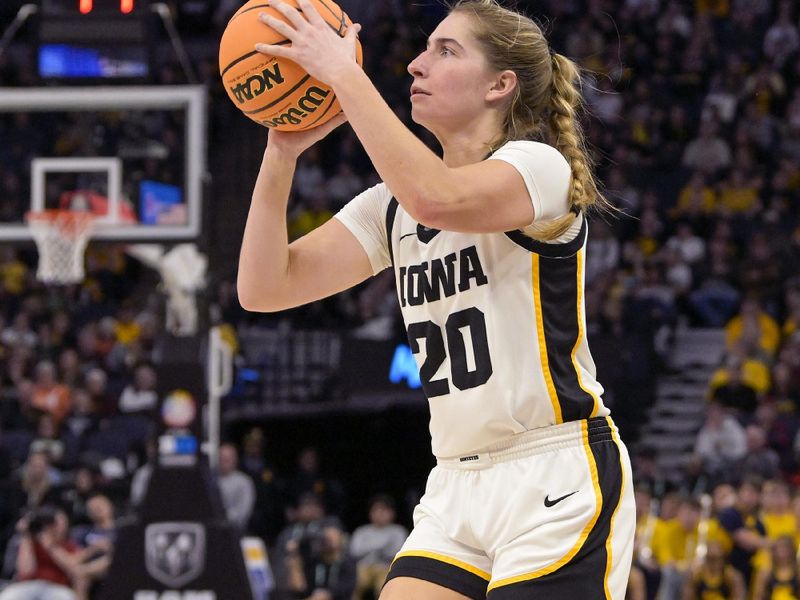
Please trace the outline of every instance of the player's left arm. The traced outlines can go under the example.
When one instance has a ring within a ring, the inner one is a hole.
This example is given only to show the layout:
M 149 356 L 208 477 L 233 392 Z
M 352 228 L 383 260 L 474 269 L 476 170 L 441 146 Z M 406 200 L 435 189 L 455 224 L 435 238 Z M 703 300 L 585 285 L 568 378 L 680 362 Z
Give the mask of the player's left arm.
M 288 58 L 300 64 L 308 73 L 332 87 L 350 123 L 382 179 L 406 211 L 417 221 L 431 228 L 474 233 L 500 232 L 527 227 L 535 220 L 532 202 L 522 177 L 514 167 L 501 161 L 487 161 L 456 168 L 449 167 L 406 127 L 387 104 L 355 59 L 355 39 L 358 27 L 351 27 L 344 39 L 332 31 L 307 0 L 297 0 L 303 14 L 279 0 L 275 0 L 272 5 L 288 19 L 292 26 L 270 16 L 262 17 L 264 22 L 292 41 L 292 46 L 256 45 L 257 49 L 264 53 Z

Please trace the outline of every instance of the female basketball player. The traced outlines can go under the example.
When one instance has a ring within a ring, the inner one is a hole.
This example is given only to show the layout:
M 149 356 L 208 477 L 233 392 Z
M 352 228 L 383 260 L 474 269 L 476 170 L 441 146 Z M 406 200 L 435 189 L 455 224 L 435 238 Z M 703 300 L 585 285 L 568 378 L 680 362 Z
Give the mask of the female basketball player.
M 261 52 L 291 59 L 334 89 L 345 114 L 316 129 L 292 135 L 271 130 L 243 239 L 238 285 L 242 306 L 253 311 L 278 311 L 337 293 L 393 265 L 399 300 L 430 406 L 432 446 L 438 460 L 414 517 L 414 529 L 393 564 L 380 600 L 420 600 L 566 598 L 623 600 L 632 555 L 635 513 L 628 455 L 603 404 L 585 334 L 583 288 L 588 208 L 600 201 L 575 115 L 580 101 L 575 64 L 552 51 L 534 22 L 489 0 L 461 1 L 434 31 L 425 50 L 410 64 L 412 118 L 435 134 L 444 152 L 441 160 L 400 122 L 353 59 L 357 25 L 340 39 L 305 0 L 298 11 L 277 0 L 270 2 L 288 21 L 262 16 L 263 22 L 291 40 L 291 46 L 255 46 Z M 347 118 L 384 182 L 356 197 L 332 220 L 289 246 L 286 231 L 287 200 L 298 155 Z

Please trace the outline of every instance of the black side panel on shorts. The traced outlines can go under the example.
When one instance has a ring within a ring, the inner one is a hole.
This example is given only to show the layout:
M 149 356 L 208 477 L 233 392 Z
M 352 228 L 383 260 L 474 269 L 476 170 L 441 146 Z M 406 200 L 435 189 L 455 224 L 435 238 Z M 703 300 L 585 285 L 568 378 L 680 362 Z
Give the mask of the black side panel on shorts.
M 409 577 L 424 580 L 448 588 L 475 600 L 485 600 L 488 581 L 472 573 L 454 565 L 430 558 L 415 556 L 402 556 L 394 561 L 387 577 L 387 581 L 397 577 Z
M 603 503 L 600 515 L 583 545 L 575 556 L 558 570 L 540 577 L 503 586 L 491 590 L 488 595 L 488 600 L 557 600 L 565 599 L 580 600 L 607 600 L 605 581 L 607 562 L 606 543 L 611 533 L 611 519 L 620 501 L 622 482 L 622 474 L 619 448 L 613 440 L 590 442 L 590 446 L 597 468 Z

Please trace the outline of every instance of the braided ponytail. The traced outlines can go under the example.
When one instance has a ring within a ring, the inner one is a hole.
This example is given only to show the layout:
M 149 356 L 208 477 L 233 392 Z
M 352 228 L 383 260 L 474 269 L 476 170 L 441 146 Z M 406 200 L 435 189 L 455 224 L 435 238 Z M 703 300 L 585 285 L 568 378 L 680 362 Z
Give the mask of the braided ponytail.
M 490 65 L 497 71 L 510 70 L 516 72 L 518 85 L 505 118 L 499 142 L 535 138 L 556 147 L 569 163 L 572 174 L 569 192 L 570 213 L 558 219 L 536 223 L 525 230 L 526 234 L 543 241 L 555 239 L 567 231 L 578 215 L 594 207 L 606 212 L 613 209 L 600 192 L 592 171 L 593 164 L 587 151 L 578 115 L 583 102 L 579 86 L 580 76 L 578 66 L 564 55 L 552 53 L 540 27 L 532 20 L 516 12 L 504 8 L 495 0 L 459 0 L 451 11 L 467 14 L 474 18 L 474 32 L 484 51 Z M 491 147 L 496 148 L 498 140 L 494 140 Z
M 534 236 L 546 240 L 557 238 L 568 230 L 578 215 L 585 212 L 588 208 L 596 203 L 601 196 L 592 172 L 592 164 L 586 151 L 584 138 L 577 114 L 582 102 L 581 94 L 575 82 L 579 81 L 579 73 L 577 65 L 565 56 L 553 52 L 552 57 L 552 77 L 551 92 L 548 105 L 547 134 L 548 142 L 559 150 L 571 167 L 571 176 L 568 200 L 570 211 L 567 215 L 546 223 L 538 224 L 531 228 Z

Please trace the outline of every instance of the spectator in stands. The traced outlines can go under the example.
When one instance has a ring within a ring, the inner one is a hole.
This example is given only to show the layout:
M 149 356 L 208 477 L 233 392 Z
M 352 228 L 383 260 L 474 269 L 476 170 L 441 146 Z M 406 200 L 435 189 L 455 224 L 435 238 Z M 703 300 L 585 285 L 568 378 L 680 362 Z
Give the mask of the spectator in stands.
M 156 411 L 158 403 L 158 396 L 156 390 L 157 378 L 155 369 L 151 364 L 143 363 L 136 366 L 133 371 L 133 381 L 122 390 L 119 401 L 118 408 L 121 413 L 137 413 L 152 414 Z
M 729 216 L 749 218 L 762 208 L 760 200 L 761 184 L 760 180 L 751 178 L 740 168 L 733 168 L 729 176 L 722 181 L 719 186 L 719 196 L 717 204 L 717 212 L 723 216 Z
M 770 396 L 759 403 L 754 416 L 756 422 L 766 433 L 768 446 L 776 451 L 780 459 L 782 472 L 787 475 L 793 472 L 795 467 L 793 452 L 793 444 L 800 425 L 794 411 L 794 403 L 789 404 L 792 408 L 780 407 L 779 402 L 775 397 Z
M 343 532 L 338 527 L 327 526 L 322 531 L 318 554 L 314 553 L 310 559 L 302 557 L 298 542 L 293 540 L 288 543 L 286 560 L 289 579 L 289 589 L 304 600 L 351 600 L 356 582 L 356 564 L 354 559 L 348 555 Z
M 270 555 L 275 579 L 275 600 L 286 600 L 289 596 L 289 578 L 286 561 L 287 553 L 296 547 L 304 564 L 309 564 L 320 545 L 323 530 L 328 527 L 343 529 L 338 517 L 326 515 L 324 505 L 321 499 L 313 493 L 307 492 L 300 497 L 294 510 L 289 511 L 289 523 L 278 535 L 274 548 Z
M 271 545 L 282 528 L 284 523 L 285 485 L 278 475 L 274 467 L 266 458 L 265 439 L 263 429 L 259 427 L 253 427 L 243 438 L 243 449 L 240 463 L 242 471 L 252 478 L 255 486 L 256 497 L 253 512 L 250 523 L 250 531 L 264 539 L 267 546 Z
M 107 417 L 114 413 L 116 407 L 108 389 L 108 375 L 102 368 L 96 367 L 87 371 L 84 378 L 84 387 L 91 397 L 91 401 L 95 409 L 101 417 Z
M 313 447 L 306 447 L 299 452 L 297 460 L 297 470 L 294 475 L 289 481 L 289 486 L 288 490 L 291 498 L 296 499 L 309 492 L 318 495 L 322 498 L 328 513 L 339 516 L 344 508 L 344 490 L 342 485 L 338 480 L 328 477 L 321 472 L 318 451 Z
M 750 415 L 755 411 L 758 399 L 756 390 L 753 384 L 743 378 L 745 365 L 734 357 L 728 357 L 726 365 L 712 376 L 711 387 L 711 396 L 714 401 L 724 407 L 733 410 L 735 414 Z
M 717 515 L 722 511 L 727 508 L 734 506 L 736 502 L 736 489 L 729 483 L 726 482 L 715 485 L 712 490 L 712 514 Z
M 685 221 L 677 222 L 674 235 L 667 239 L 665 246 L 666 249 L 676 251 L 684 262 L 693 267 L 699 264 L 705 258 L 705 241 L 694 232 L 691 223 Z
M 654 556 L 662 570 L 662 578 L 659 593 L 661 600 L 680 600 L 680 595 L 695 558 L 698 541 L 698 530 L 701 514 L 701 506 L 698 500 L 691 498 L 682 498 L 679 502 L 676 517 L 663 522 L 663 527 L 656 529 L 652 543 Z
M 800 34 L 797 27 L 792 21 L 792 2 L 783 0 L 778 3 L 778 16 L 776 20 L 766 33 L 764 40 L 764 55 L 771 60 L 772 66 L 778 69 L 782 69 L 789 58 L 793 56 L 800 47 Z
M 66 509 L 71 518 L 71 522 L 76 526 L 83 526 L 91 522 L 87 506 L 88 502 L 98 491 L 98 473 L 89 466 L 80 466 L 75 471 L 71 485 L 61 488 L 57 501 L 58 505 Z
M 766 393 L 769 389 L 771 384 L 771 375 L 768 365 L 768 361 L 760 354 L 752 352 L 755 336 L 753 335 L 750 340 L 742 339 L 727 350 L 727 354 L 724 364 L 712 374 L 709 388 L 712 394 L 716 388 L 727 383 L 733 378 L 740 378 L 743 384 L 752 388 L 759 397 Z M 738 370 L 739 375 L 731 373 Z
M 781 598 L 796 598 L 800 592 L 800 576 L 797 565 L 795 544 L 793 535 L 783 535 L 776 539 L 771 548 L 769 561 L 756 572 L 753 589 L 752 600 L 775 600 Z
M 12 324 L 4 328 L 0 334 L 0 342 L 7 347 L 12 348 L 17 348 L 29 350 L 33 350 L 38 342 L 38 338 L 36 334 L 30 327 L 30 319 L 28 313 L 20 310 L 13 318 Z
M 24 496 L 22 505 L 28 509 L 34 509 L 42 505 L 52 497 L 55 486 L 61 483 L 62 477 L 61 472 L 51 466 L 47 453 L 39 451 L 30 453 L 25 463 L 20 470 L 20 478 L 21 490 Z
M 659 503 L 653 498 L 652 489 L 640 484 L 635 487 L 634 492 L 636 511 L 636 529 L 633 565 L 637 567 L 644 580 L 644 586 L 648 600 L 653 600 L 659 587 L 661 578 L 661 572 L 658 564 L 654 557 L 652 543 L 658 521 L 658 515 L 656 511 Z
M 719 542 L 713 541 L 708 544 L 707 553 L 700 566 L 693 568 L 691 577 L 688 577 L 684 585 L 683 600 L 703 600 L 707 598 L 723 598 L 727 600 L 745 600 L 747 596 L 747 587 L 742 575 L 730 564 L 726 560 L 726 556 L 722 546 Z
M 64 427 L 74 437 L 78 439 L 84 438 L 93 432 L 98 428 L 100 419 L 97 411 L 90 394 L 85 388 L 79 387 L 72 390 L 72 410 L 65 420 Z
M 114 322 L 114 330 L 116 341 L 120 344 L 127 346 L 134 342 L 139 336 L 141 332 L 141 327 L 136 318 L 136 311 L 134 305 L 129 301 L 124 301 L 116 313 L 116 318 Z
M 217 472 L 217 481 L 228 521 L 241 532 L 245 531 L 253 511 L 255 499 L 255 488 L 251 478 L 237 469 L 238 465 L 238 452 L 235 446 L 231 444 L 222 444 L 219 449 L 219 462 Z
M 780 475 L 780 458 L 774 450 L 766 446 L 766 433 L 760 425 L 753 423 L 746 427 L 747 450 L 745 454 L 735 467 L 735 472 L 742 476 L 754 476 L 763 480 L 773 479 Z
M 48 360 L 42 360 L 36 366 L 33 393 L 30 406 L 35 410 L 49 415 L 54 419 L 55 425 L 59 425 L 71 410 L 71 396 L 69 388 L 59 383 L 57 379 L 57 371 L 54 363 Z
M 48 507 L 42 507 L 20 523 L 21 536 L 16 559 L 16 581 L 0 592 L 0 600 L 78 600 L 72 589 L 72 580 L 76 573 L 71 568 L 76 562 L 73 557 L 77 556 L 79 549 L 75 544 L 67 539 L 68 520 L 63 511 Z
M 735 249 L 733 244 L 730 224 L 724 220 L 716 224 L 707 248 L 706 260 L 700 270 L 699 278 L 702 283 L 690 296 L 690 302 L 702 325 L 710 327 L 722 327 L 735 313 L 741 293 L 737 288 L 736 271 L 734 267 Z
M 746 449 L 746 435 L 744 430 L 734 417 L 722 406 L 715 402 L 711 402 L 708 406 L 705 423 L 700 430 L 695 441 L 693 469 L 707 475 L 717 482 L 726 480 L 730 473 L 730 467 L 744 456 Z
M 752 582 L 753 569 L 751 561 L 758 550 L 769 547 L 769 543 L 763 523 L 758 514 L 760 503 L 762 480 L 755 478 L 747 478 L 742 480 L 737 489 L 736 504 L 732 507 L 722 510 L 717 517 L 722 528 L 727 534 L 732 549 L 729 558 L 731 566 L 740 573 L 748 590 Z
M 82 377 L 80 357 L 75 349 L 67 346 L 60 353 L 58 359 L 58 377 L 61 382 L 72 389 L 81 383 Z M 57 317 L 53 317 L 55 322 Z M 53 326 L 56 327 L 56 322 Z
M 716 211 L 717 201 L 717 194 L 713 187 L 707 184 L 706 177 L 702 171 L 696 170 L 687 183 L 681 190 L 676 204 L 671 213 L 672 218 L 683 218 L 697 225 L 705 225 L 706 220 Z
M 50 414 L 40 414 L 37 420 L 35 436 L 29 448 L 30 452 L 42 451 L 48 454 L 50 462 L 63 468 L 68 468 L 73 465 L 75 449 L 75 440 L 66 432 L 60 435 L 54 419 Z
M 729 166 L 732 161 L 732 154 L 729 144 L 718 135 L 718 125 L 712 121 L 706 120 L 700 124 L 700 135 L 688 144 L 683 155 L 682 164 L 689 169 L 698 170 L 713 176 Z
M 790 493 L 788 484 L 783 479 L 773 479 L 765 482 L 762 489 L 761 517 L 768 538 L 773 541 L 783 536 L 795 536 L 798 530 L 798 520 L 792 510 Z
M 107 496 L 101 493 L 95 493 L 86 502 L 87 513 L 91 521 L 91 525 L 82 525 L 74 528 L 70 537 L 80 546 L 85 548 L 96 545 L 99 540 L 107 541 L 108 549 L 102 553 L 107 554 L 113 546 L 116 538 L 116 526 L 114 518 L 114 509 L 113 505 Z
M 762 333 L 761 343 L 766 345 L 767 341 L 762 337 L 766 334 L 765 329 L 773 326 L 779 331 L 778 325 L 768 312 L 775 311 L 776 301 L 780 298 L 785 277 L 782 262 L 777 248 L 773 248 L 773 240 L 769 239 L 767 232 L 756 232 L 749 238 L 748 251 L 740 266 L 740 286 L 745 292 L 764 299 L 761 305 L 761 311 L 756 318 L 759 320 Z M 759 307 L 748 307 L 753 311 Z M 746 318 L 743 311 L 741 317 Z M 770 350 L 765 347 L 765 352 Z M 764 321 L 769 322 L 768 326 Z
M 369 517 L 370 523 L 359 527 L 354 531 L 350 543 L 350 554 L 357 562 L 357 581 L 353 600 L 362 600 L 366 591 L 371 590 L 376 600 L 378 598 L 393 559 L 402 546 L 408 534 L 406 528 L 395 523 L 395 506 L 391 496 L 380 494 L 371 499 L 369 507 Z
M 80 548 L 84 548 L 84 555 L 80 565 L 82 591 L 84 595 L 89 594 L 95 583 L 105 578 L 111 563 L 116 537 L 116 526 L 114 520 L 114 508 L 108 497 L 102 494 L 96 494 L 87 501 L 87 509 L 92 524 L 88 526 L 83 526 L 73 529 L 70 536 Z

